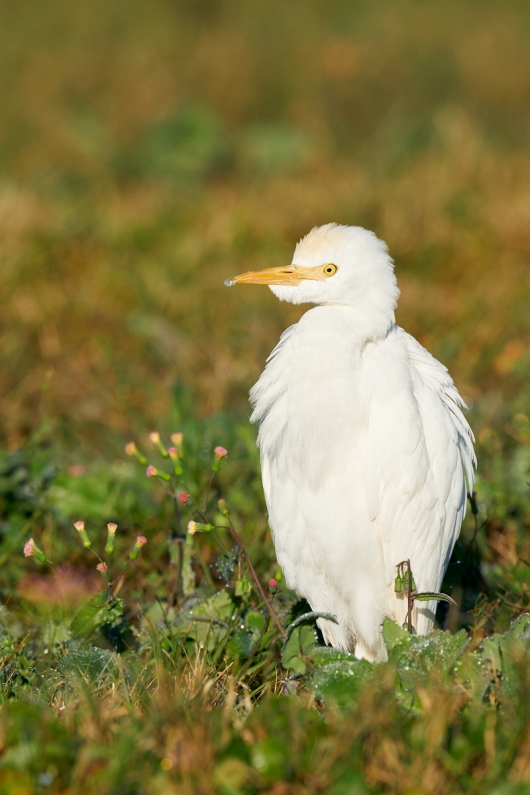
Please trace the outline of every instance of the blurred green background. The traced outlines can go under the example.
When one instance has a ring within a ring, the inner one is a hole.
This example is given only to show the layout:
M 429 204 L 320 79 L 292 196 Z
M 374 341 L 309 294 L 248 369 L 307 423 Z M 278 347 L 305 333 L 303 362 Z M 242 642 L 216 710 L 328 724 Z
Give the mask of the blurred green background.
M 222 280 L 242 270 L 289 262 L 295 242 L 313 226 L 331 221 L 368 226 L 386 241 L 396 261 L 401 292 L 398 320 L 449 367 L 462 393 L 476 406 L 470 420 L 488 442 L 529 401 L 530 105 L 530 6 L 526 0 L 418 1 L 292 0 L 288 3 L 233 0 L 92 0 L 88 3 L 1 0 L 0 7 L 0 265 L 0 407 L 2 443 L 13 449 L 46 420 L 74 459 L 82 445 L 105 455 L 132 435 L 155 428 L 170 410 L 175 383 L 187 385 L 200 414 L 247 412 L 247 393 L 282 330 L 306 309 L 282 305 L 264 288 L 226 289 Z

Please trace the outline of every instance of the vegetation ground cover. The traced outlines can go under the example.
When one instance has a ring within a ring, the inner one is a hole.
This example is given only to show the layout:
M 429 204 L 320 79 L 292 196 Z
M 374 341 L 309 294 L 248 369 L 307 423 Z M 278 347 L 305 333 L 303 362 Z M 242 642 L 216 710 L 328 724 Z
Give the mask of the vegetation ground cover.
M 0 793 L 378 793 L 526 793 L 530 784 L 529 576 L 530 474 L 529 284 L 527 275 L 530 250 L 529 67 L 530 13 L 525 2 L 347 3 L 188 2 L 43 4 L 1 4 L 0 91 L 0 284 L 3 298 L 0 322 L 0 489 L 1 631 Z M 331 220 L 368 226 L 390 244 L 402 293 L 397 320 L 447 365 L 468 402 L 478 445 L 477 514 L 469 512 L 444 585 L 460 608 L 439 608 L 439 630 L 426 640 L 385 624 L 389 663 L 374 667 L 322 646 L 305 607 L 281 583 L 268 530 L 253 429 L 248 424 L 247 393 L 282 330 L 304 310 L 282 305 L 260 288 L 226 292 L 222 281 L 235 272 L 289 261 L 295 241 L 313 226 Z M 43 554 L 23 556 L 30 537 Z M 83 519 L 90 549 L 72 524 Z M 118 524 L 111 554 L 107 527 Z M 138 454 L 123 450 L 134 439 Z

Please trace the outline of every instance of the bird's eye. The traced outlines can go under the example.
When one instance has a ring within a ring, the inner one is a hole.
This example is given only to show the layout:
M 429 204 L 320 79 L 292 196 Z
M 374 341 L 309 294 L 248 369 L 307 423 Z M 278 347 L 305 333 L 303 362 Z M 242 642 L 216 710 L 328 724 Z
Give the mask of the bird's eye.
M 333 275 L 337 272 L 338 268 L 335 264 L 327 263 L 329 264 L 324 265 L 322 269 L 323 274 L 328 277 Z

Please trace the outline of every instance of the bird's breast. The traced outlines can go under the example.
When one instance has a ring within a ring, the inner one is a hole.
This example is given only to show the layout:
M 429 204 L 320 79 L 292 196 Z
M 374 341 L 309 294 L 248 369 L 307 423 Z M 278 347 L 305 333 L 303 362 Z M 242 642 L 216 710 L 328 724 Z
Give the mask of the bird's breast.
M 343 458 L 344 467 L 354 454 L 356 437 L 367 424 L 369 411 L 363 386 L 364 376 L 361 344 L 356 344 L 355 330 L 347 313 L 337 308 L 319 307 L 305 314 L 301 321 L 289 330 L 271 355 L 267 367 L 250 394 L 255 408 L 252 419 L 260 423 L 258 442 L 273 476 L 279 477 L 289 475 L 319 488 L 332 470 L 336 472 Z

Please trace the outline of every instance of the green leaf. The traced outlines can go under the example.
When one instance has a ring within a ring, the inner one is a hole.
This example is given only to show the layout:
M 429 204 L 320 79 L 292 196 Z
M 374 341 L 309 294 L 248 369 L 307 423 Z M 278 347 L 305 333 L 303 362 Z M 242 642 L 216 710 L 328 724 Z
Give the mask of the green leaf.
M 429 678 L 433 670 L 450 677 L 461 660 L 469 643 L 469 638 L 466 632 L 462 630 L 454 635 L 438 630 L 427 636 L 413 636 L 403 631 L 403 637 L 393 644 L 387 646 L 390 661 L 397 665 L 402 687 L 414 689 L 416 685 Z
M 530 641 L 530 613 L 525 613 L 514 620 L 505 636 L 511 639 L 517 640 Z
M 449 603 L 453 605 L 457 604 L 454 599 L 446 594 L 438 592 L 422 592 L 420 593 L 416 593 L 412 595 L 415 601 L 428 601 L 433 600 L 444 601 Z
M 372 680 L 379 671 L 379 667 L 365 660 L 359 660 L 350 655 L 350 659 L 329 664 L 317 669 L 312 675 L 309 686 L 318 698 L 335 702 L 340 706 L 345 706 L 353 703 L 357 700 L 362 689 L 366 683 Z
M 237 631 L 233 633 L 227 646 L 227 651 L 236 657 L 248 658 L 255 650 L 265 625 L 265 618 L 262 614 L 255 611 L 249 610 L 245 616 L 245 629 Z
M 113 676 L 117 676 L 118 672 L 118 667 L 116 663 L 117 655 L 105 649 L 95 647 L 91 647 L 87 649 L 71 649 L 67 655 L 59 662 L 59 669 L 64 673 L 80 673 L 93 679 L 99 677 L 105 669 Z
M 329 646 L 323 647 L 316 647 L 313 652 L 312 657 L 313 666 L 317 669 L 338 662 L 345 662 L 352 661 L 356 659 L 353 655 L 346 651 Z
M 197 607 L 193 609 L 193 612 L 199 615 L 209 616 L 224 621 L 228 621 L 233 614 L 235 605 L 228 590 L 224 589 L 200 603 Z
M 224 643 L 231 630 L 229 623 L 235 610 L 235 604 L 228 590 L 224 589 L 211 597 L 193 605 L 192 609 L 188 613 L 184 610 L 178 614 L 178 622 L 176 628 L 176 633 L 202 645 L 210 652 L 217 648 L 224 647 Z
M 89 635 L 100 627 L 106 624 L 111 624 L 119 618 L 122 614 L 124 605 L 123 600 L 115 599 L 109 602 L 106 592 L 103 591 L 93 597 L 80 608 L 71 623 L 70 627 L 73 634 L 80 638 Z
M 528 652 L 528 644 L 530 640 L 530 614 L 524 614 L 512 622 L 510 629 L 504 634 L 495 634 L 483 640 L 481 646 L 475 655 L 486 667 L 491 678 L 498 673 L 501 677 L 501 695 L 505 698 L 514 696 L 517 690 L 518 668 L 518 661 L 524 660 Z
M 410 633 L 406 630 L 399 626 L 396 622 L 389 618 L 386 618 L 383 623 L 383 636 L 388 652 L 389 652 L 393 649 L 395 645 L 411 637 Z
M 230 655 L 235 657 L 248 658 L 254 650 L 258 638 L 246 630 L 240 630 L 233 633 L 227 646 L 227 649 Z
M 294 628 L 285 646 L 281 656 L 281 660 L 282 664 L 287 670 L 291 670 L 297 673 L 305 673 L 306 669 L 306 658 L 311 656 L 316 646 L 316 634 L 313 626 L 306 624 L 302 624 Z
M 245 624 L 249 631 L 257 635 L 261 634 L 265 625 L 265 616 L 261 613 L 255 611 L 249 610 L 245 617 Z

